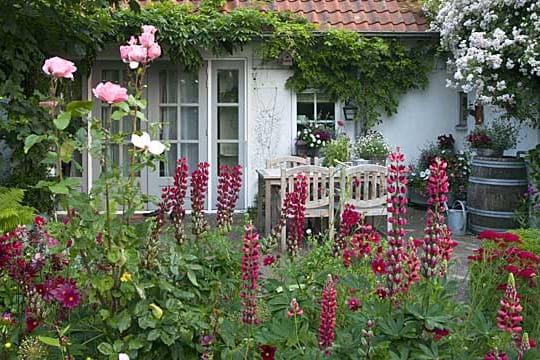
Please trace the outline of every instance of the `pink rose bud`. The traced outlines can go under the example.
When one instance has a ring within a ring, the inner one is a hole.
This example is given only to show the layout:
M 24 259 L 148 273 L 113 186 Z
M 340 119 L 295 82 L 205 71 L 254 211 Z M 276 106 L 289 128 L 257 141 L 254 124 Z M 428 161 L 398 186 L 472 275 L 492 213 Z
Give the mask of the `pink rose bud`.
M 128 99 L 127 89 L 124 88 L 119 85 L 109 82 L 104 83 L 100 83 L 93 90 L 94 95 L 101 100 L 110 104 L 117 103 Z
M 143 33 L 148 33 L 155 34 L 155 33 L 157 30 L 157 28 L 151 25 L 143 25 L 142 28 Z
M 138 67 L 139 63 L 145 63 L 147 60 L 147 48 L 141 45 L 131 45 L 131 48 L 128 55 L 128 58 L 130 65 L 129 65 L 131 69 L 135 69 Z
M 133 36 L 131 36 L 130 40 L 128 42 L 129 45 L 137 45 L 137 38 L 136 38 Z
M 344 126 L 345 124 L 346 123 L 342 120 L 338 120 L 337 123 L 338 126 Z
M 148 58 L 149 60 L 153 60 L 161 56 L 161 47 L 156 43 L 154 43 L 148 50 Z
M 150 48 L 155 42 L 155 37 L 153 33 L 147 32 L 143 32 L 140 37 L 139 35 L 139 40 L 140 44 L 148 48 Z
M 77 69 L 73 62 L 63 59 L 59 57 L 52 57 L 54 58 L 47 59 L 43 65 L 42 69 L 47 75 L 51 75 L 57 78 L 64 78 L 73 79 L 73 74 Z

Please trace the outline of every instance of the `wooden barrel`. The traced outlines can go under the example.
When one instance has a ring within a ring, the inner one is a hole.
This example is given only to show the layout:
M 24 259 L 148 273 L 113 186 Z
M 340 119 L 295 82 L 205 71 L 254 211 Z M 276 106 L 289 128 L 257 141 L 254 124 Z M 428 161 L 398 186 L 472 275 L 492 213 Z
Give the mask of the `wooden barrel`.
M 485 230 L 499 231 L 500 232 L 519 227 L 514 217 L 514 212 L 518 207 L 524 193 L 527 189 L 527 176 L 525 162 L 521 159 L 510 157 L 473 157 L 472 166 L 467 189 L 467 205 L 470 222 L 470 230 L 475 233 L 479 233 Z

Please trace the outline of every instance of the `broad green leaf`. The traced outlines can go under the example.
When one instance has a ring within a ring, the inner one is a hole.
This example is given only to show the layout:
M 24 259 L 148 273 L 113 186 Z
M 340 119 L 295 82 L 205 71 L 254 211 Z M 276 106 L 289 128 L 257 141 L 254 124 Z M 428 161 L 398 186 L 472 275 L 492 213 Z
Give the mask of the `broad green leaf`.
M 56 347 L 60 347 L 60 344 L 59 339 L 55 338 L 42 336 L 38 336 L 38 339 L 43 343 L 47 345 Z
M 60 150 L 60 157 L 64 162 L 68 162 L 72 157 L 73 153 L 75 150 L 75 143 L 71 140 L 67 140 L 61 145 Z
M 148 333 L 147 338 L 148 341 L 153 341 L 159 338 L 160 334 L 160 330 L 156 329 L 153 329 Z
M 62 113 L 59 116 L 53 120 L 53 122 L 56 128 L 61 131 L 66 129 L 69 125 L 71 118 L 71 112 L 67 111 Z
M 64 195 L 69 193 L 69 188 L 64 185 L 60 183 L 52 185 L 49 186 L 49 190 L 53 193 L 58 194 L 64 194 Z
M 44 135 L 40 135 L 32 134 L 25 138 L 24 153 L 26 154 L 35 144 L 39 143 L 45 139 L 47 137 Z
M 48 151 L 45 158 L 41 161 L 42 163 L 51 165 L 56 163 L 57 159 L 57 153 L 52 151 Z
M 111 116 L 111 120 L 120 120 L 124 118 L 124 117 L 128 115 L 128 113 L 123 111 L 117 110 Z
M 118 329 L 121 333 L 125 331 L 130 327 L 131 323 L 131 317 L 129 313 L 125 310 L 124 309 L 117 317 L 117 323 Z
M 99 352 L 105 355 L 110 355 L 114 353 L 114 351 L 112 345 L 108 343 L 103 342 L 98 345 L 97 348 Z
M 88 101 L 76 100 L 69 103 L 68 103 L 66 107 L 66 111 L 70 112 L 75 116 L 80 117 L 85 115 L 92 110 L 93 105 L 93 101 Z
M 98 281 L 94 283 L 98 290 L 102 292 L 110 291 L 109 290 L 113 288 L 114 281 L 112 277 L 108 275 L 100 277 Z

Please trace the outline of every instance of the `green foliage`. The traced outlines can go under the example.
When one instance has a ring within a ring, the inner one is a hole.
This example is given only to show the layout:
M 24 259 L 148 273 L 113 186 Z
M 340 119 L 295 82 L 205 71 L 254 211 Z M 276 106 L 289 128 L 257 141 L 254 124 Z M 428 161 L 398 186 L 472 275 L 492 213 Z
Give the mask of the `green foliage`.
M 324 166 L 329 166 L 333 167 L 338 165 L 337 161 L 342 162 L 346 162 L 350 160 L 350 141 L 348 137 L 342 137 L 332 140 L 328 143 L 322 148 L 322 154 L 324 157 Z
M 5 233 L 14 229 L 19 224 L 30 224 L 35 214 L 35 209 L 30 207 L 21 205 L 24 195 L 24 190 L 12 188 L 8 188 L 0 187 L 0 233 Z

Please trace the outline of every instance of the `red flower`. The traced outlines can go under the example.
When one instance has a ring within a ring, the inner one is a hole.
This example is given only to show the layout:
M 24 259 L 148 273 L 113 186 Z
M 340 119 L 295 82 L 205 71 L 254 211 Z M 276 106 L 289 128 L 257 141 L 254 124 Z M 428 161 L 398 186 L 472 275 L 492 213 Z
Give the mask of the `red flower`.
M 338 126 L 344 126 L 345 124 L 346 123 L 342 120 L 338 120 L 337 123 Z
M 343 254 L 343 262 L 345 267 L 349 267 L 352 263 L 353 259 L 354 259 L 355 255 L 354 251 L 350 250 L 345 250 Z
M 80 296 L 78 291 L 76 287 L 73 283 L 69 282 L 61 285 L 55 289 L 51 291 L 51 293 L 55 299 L 61 302 L 62 306 L 66 308 L 73 308 L 79 305 L 80 301 Z
M 376 288 L 375 292 L 376 294 L 381 300 L 386 298 L 387 294 L 387 292 L 385 288 L 380 285 Z
M 350 311 L 357 311 L 360 307 L 361 306 L 360 301 L 359 299 L 355 297 L 348 298 L 347 305 Z
M 256 302 L 258 290 L 259 268 L 259 234 L 254 229 L 253 225 L 250 224 L 245 226 L 244 244 L 243 248 L 241 284 L 242 289 L 240 294 L 242 309 L 242 319 L 245 324 L 257 324 L 259 323 L 256 317 Z
M 34 219 L 34 223 L 39 226 L 45 226 L 46 222 L 45 218 L 42 218 L 44 217 L 37 215 Z
M 386 266 L 384 261 L 379 255 L 377 258 L 373 260 L 371 265 L 372 267 L 373 272 L 376 274 L 384 274 L 386 269 Z
M 509 360 L 509 359 L 505 352 L 496 350 L 491 350 L 485 355 L 484 360 Z
M 32 316 L 28 316 L 26 319 L 26 331 L 30 333 L 31 332 L 33 332 L 35 328 L 36 328 L 40 325 L 36 318 Z
M 265 266 L 269 266 L 275 263 L 275 257 L 270 255 L 269 255 L 263 258 L 263 265 Z
M 261 356 L 262 360 L 273 360 L 275 359 L 275 355 L 277 348 L 277 347 L 269 345 L 260 345 L 259 347 L 261 354 Z

